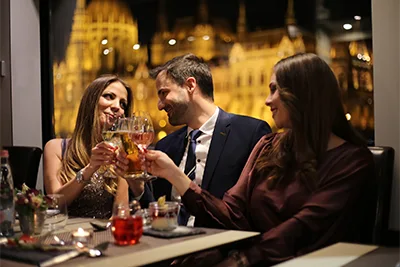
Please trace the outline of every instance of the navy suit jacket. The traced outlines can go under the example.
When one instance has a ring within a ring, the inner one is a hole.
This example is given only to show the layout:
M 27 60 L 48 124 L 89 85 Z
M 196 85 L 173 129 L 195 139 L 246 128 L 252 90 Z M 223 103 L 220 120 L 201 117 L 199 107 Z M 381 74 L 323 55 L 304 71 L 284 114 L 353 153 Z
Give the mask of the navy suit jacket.
M 249 117 L 228 113 L 220 109 L 213 134 L 208 153 L 203 177 L 201 187 L 205 189 L 215 196 L 221 199 L 226 191 L 235 185 L 248 158 L 254 147 L 261 137 L 271 132 L 269 125 L 264 121 Z M 168 135 L 156 144 L 155 150 L 160 150 L 166 153 L 174 162 L 178 167 L 182 159 L 185 149 L 184 145 L 187 132 L 187 126 L 186 126 Z M 148 185 L 145 188 L 145 193 L 142 197 L 141 202 L 142 206 L 146 207 L 149 201 L 153 201 L 166 194 L 167 200 L 171 200 L 171 195 L 172 185 L 165 179 L 159 178 L 152 182 L 154 197 L 150 192 Z

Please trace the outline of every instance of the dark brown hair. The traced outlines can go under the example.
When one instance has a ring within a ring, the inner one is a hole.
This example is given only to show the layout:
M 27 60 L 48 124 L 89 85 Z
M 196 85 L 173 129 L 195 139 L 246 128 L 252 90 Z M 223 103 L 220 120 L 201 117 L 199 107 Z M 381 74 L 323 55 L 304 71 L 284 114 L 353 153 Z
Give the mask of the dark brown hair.
M 186 79 L 190 77 L 194 77 L 203 95 L 214 101 L 213 90 L 213 83 L 211 71 L 208 65 L 204 61 L 204 60 L 198 57 L 193 54 L 187 54 L 180 56 L 176 57 L 170 60 L 164 64 L 155 68 L 150 71 L 150 77 L 155 80 L 160 72 L 165 71 L 166 75 L 170 78 L 177 84 L 181 86 L 185 83 Z
M 277 137 L 269 151 L 259 157 L 256 163 L 256 170 L 259 174 L 266 175 L 269 180 L 269 187 L 273 188 L 286 177 L 291 177 L 298 173 L 308 187 L 313 190 L 317 183 L 316 170 L 327 149 L 329 138 L 332 133 L 349 142 L 358 145 L 365 145 L 366 143 L 355 131 L 345 116 L 338 83 L 334 74 L 327 63 L 314 54 L 299 54 L 280 60 L 274 67 L 277 84 L 277 89 L 281 100 L 288 111 L 292 127 Z
M 63 156 L 62 165 L 60 172 L 61 181 L 65 183 L 74 178 L 77 172 L 89 163 L 91 154 L 91 150 L 97 143 L 102 142 L 100 120 L 100 115 L 98 109 L 98 102 L 104 90 L 111 84 L 115 82 L 119 82 L 126 88 L 128 95 L 127 104 L 124 110 L 124 114 L 131 114 L 132 110 L 133 102 L 132 90 L 126 83 L 115 75 L 103 75 L 93 81 L 85 90 L 81 100 L 76 121 L 75 129 L 74 129 L 71 140 L 68 143 L 68 148 Z

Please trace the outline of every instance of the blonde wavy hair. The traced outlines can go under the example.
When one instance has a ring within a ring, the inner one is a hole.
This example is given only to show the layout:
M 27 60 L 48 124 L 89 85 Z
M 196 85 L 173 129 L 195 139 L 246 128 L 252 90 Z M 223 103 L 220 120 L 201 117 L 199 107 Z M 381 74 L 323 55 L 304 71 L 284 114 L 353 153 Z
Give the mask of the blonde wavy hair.
M 119 82 L 126 88 L 128 95 L 128 102 L 124 110 L 124 114 L 131 114 L 133 105 L 133 97 L 131 88 L 122 80 L 115 75 L 103 75 L 93 81 L 85 90 L 81 100 L 76 121 L 76 125 L 62 160 L 62 166 L 59 173 L 62 182 L 66 183 L 75 177 L 77 172 L 90 163 L 91 149 L 97 144 L 103 141 L 101 134 L 101 130 L 100 115 L 98 109 L 98 102 L 104 90 L 111 84 L 115 82 Z M 105 179 L 105 189 L 110 193 L 115 195 L 117 188 L 117 183 L 112 179 Z

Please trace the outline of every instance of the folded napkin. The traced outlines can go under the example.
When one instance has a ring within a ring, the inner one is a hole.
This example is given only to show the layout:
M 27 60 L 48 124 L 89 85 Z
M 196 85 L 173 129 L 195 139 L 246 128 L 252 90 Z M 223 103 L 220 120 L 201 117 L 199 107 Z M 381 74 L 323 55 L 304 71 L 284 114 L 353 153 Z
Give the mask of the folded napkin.
M 187 236 L 201 234 L 205 233 L 205 231 L 201 229 L 189 227 L 181 226 L 179 226 L 173 230 L 169 231 L 161 231 L 155 230 L 150 227 L 147 227 L 143 229 L 143 234 L 146 235 L 163 238 L 174 238 Z
M 36 265 L 41 267 L 50 266 L 55 264 L 77 256 L 79 255 L 79 252 L 75 250 L 46 250 L 46 251 L 35 249 L 25 249 L 13 247 L 4 247 L 4 246 L 0 248 L 0 258 L 4 259 L 8 259 L 16 261 L 23 262 Z

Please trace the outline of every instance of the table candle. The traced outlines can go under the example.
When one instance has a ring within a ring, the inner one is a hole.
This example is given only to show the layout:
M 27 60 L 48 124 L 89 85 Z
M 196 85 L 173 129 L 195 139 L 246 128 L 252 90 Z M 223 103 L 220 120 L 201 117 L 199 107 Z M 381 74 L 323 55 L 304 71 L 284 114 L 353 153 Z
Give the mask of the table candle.
M 87 243 L 89 238 L 91 235 L 92 234 L 88 231 L 86 231 L 82 228 L 78 228 L 77 231 L 72 232 L 73 241 L 76 243 L 76 242 Z

